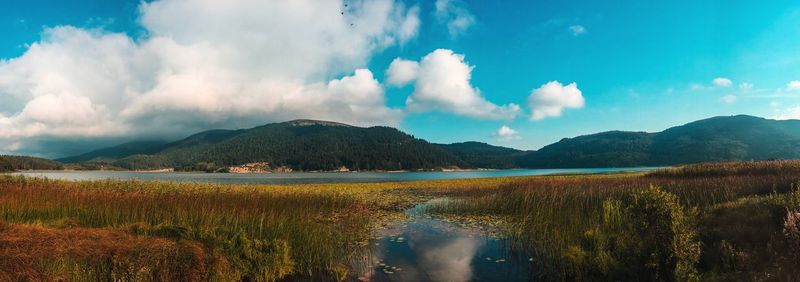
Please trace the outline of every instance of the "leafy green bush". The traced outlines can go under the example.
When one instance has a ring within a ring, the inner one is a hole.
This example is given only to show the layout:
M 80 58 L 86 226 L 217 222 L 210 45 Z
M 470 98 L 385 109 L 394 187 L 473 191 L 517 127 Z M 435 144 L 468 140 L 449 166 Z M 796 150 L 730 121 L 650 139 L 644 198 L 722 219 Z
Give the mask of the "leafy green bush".
M 603 205 L 603 216 L 600 225 L 586 232 L 580 246 L 572 246 L 566 250 L 565 259 L 571 266 L 573 274 L 577 280 L 647 280 L 654 281 L 695 280 L 699 278 L 695 266 L 699 260 L 700 246 L 696 230 L 697 210 L 684 211 L 675 195 L 651 186 L 650 188 L 633 192 L 619 200 L 606 200 Z

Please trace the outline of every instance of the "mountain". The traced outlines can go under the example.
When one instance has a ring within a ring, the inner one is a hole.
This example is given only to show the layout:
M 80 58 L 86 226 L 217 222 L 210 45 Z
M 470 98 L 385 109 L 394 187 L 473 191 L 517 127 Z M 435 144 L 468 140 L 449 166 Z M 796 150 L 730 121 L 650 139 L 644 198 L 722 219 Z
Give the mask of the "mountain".
M 10 156 L 0 155 L 0 172 L 5 172 L 19 170 L 58 170 L 63 169 L 62 164 L 57 162 L 45 159 L 33 157 L 21 156 Z
M 65 161 L 105 162 L 110 165 L 130 169 L 153 169 L 171 167 L 187 170 L 215 170 L 221 167 L 240 165 L 249 163 L 266 162 L 273 168 L 283 167 L 305 171 L 336 170 L 342 167 L 352 170 L 413 170 L 471 166 L 452 153 L 439 147 L 390 127 L 357 127 L 334 122 L 307 120 L 296 120 L 288 122 L 269 124 L 249 129 L 237 130 L 212 130 L 199 133 L 178 141 L 164 144 L 141 142 L 134 146 L 125 145 L 98 150 L 80 156 L 61 159 Z
M 800 120 L 772 120 L 744 115 L 737 116 L 715 117 L 697 121 L 655 133 L 614 131 L 563 139 L 517 159 L 517 164 L 524 167 L 537 168 L 595 167 L 657 166 L 704 162 L 775 159 L 800 159 Z
M 152 154 L 157 152 L 162 149 L 167 142 L 165 141 L 137 141 L 135 142 L 130 142 L 111 147 L 101 149 L 75 156 L 58 159 L 56 161 L 67 163 L 86 162 L 86 161 L 102 159 L 115 159 L 129 156 L 137 154 Z
M 463 143 L 443 144 L 436 144 L 445 150 L 450 152 L 461 159 L 471 167 L 495 169 L 506 169 L 519 167 L 515 160 L 528 152 L 505 147 L 495 146 L 489 144 L 478 142 L 461 142 Z
M 718 161 L 777 159 L 800 159 L 800 120 L 779 121 L 743 115 L 704 119 L 655 133 L 612 131 L 564 139 L 535 151 L 523 151 L 476 142 L 468 142 L 449 144 L 433 144 L 389 127 L 358 127 L 329 121 L 301 120 L 269 124 L 249 129 L 231 130 L 208 130 L 171 143 L 153 141 L 128 143 L 59 160 L 68 163 L 79 162 L 85 168 L 107 168 L 144 169 L 175 168 L 179 170 L 201 170 L 212 171 L 225 167 L 253 163 L 267 162 L 273 168 L 287 168 L 305 171 L 333 170 L 345 167 L 351 170 L 410 170 L 448 168 L 558 168 L 656 166 Z
M 558 142 L 544 147 L 537 151 L 521 156 L 516 162 L 519 166 L 531 168 L 574 168 L 597 167 L 622 167 L 646 165 L 650 163 L 650 149 L 652 142 L 653 134 L 642 132 L 609 131 L 601 133 L 570 138 L 565 138 Z

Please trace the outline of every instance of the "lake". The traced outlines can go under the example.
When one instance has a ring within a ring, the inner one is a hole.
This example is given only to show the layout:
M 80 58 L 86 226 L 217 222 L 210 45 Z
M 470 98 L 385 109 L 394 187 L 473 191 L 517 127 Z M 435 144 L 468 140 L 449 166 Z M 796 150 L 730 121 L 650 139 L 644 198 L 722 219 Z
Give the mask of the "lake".
M 659 167 L 632 167 L 628 168 L 596 168 L 574 169 L 519 169 L 497 170 L 414 172 L 349 172 L 345 173 L 333 172 L 301 172 L 285 173 L 241 174 L 188 172 L 131 172 L 109 171 L 30 171 L 11 173 L 15 175 L 22 175 L 34 177 L 46 177 L 52 179 L 75 180 L 129 179 L 192 182 L 202 182 L 224 184 L 298 184 L 331 183 L 382 182 L 395 182 L 425 180 L 434 180 L 523 176 L 564 174 L 609 173 L 627 171 L 646 171 L 655 169 Z

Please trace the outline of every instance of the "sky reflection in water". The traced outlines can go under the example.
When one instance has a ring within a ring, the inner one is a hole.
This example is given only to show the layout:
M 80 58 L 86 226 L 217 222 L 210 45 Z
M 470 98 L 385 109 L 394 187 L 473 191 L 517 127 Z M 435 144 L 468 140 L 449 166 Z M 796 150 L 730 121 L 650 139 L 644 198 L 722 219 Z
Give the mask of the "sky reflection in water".
M 379 230 L 375 240 L 371 242 L 371 251 L 364 256 L 362 261 L 354 263 L 354 268 L 361 275 L 360 280 L 379 281 L 529 281 L 534 267 L 526 255 L 511 255 L 506 240 L 492 236 L 475 228 L 465 227 L 458 224 L 423 214 L 426 203 L 408 211 L 413 216 L 408 222 L 396 222 L 389 225 L 387 229 Z

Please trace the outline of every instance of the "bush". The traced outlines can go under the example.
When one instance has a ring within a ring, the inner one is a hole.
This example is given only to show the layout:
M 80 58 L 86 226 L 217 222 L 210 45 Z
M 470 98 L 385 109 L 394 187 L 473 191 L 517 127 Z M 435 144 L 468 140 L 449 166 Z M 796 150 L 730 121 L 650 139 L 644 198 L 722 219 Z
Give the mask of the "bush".
M 696 210 L 685 211 L 680 205 L 676 196 L 654 186 L 644 190 L 633 192 L 619 200 L 606 200 L 603 205 L 603 219 L 599 226 L 593 228 L 586 232 L 580 246 L 571 246 L 565 254 L 565 259 L 571 266 L 575 280 L 647 280 L 652 281 L 695 280 L 699 278 L 695 267 L 699 259 L 700 245 L 696 230 Z

